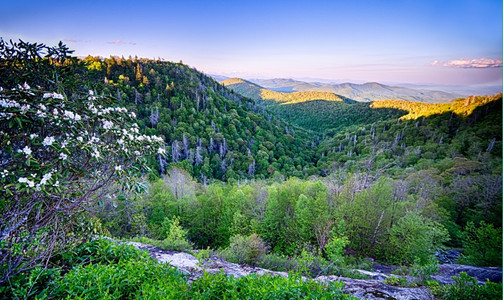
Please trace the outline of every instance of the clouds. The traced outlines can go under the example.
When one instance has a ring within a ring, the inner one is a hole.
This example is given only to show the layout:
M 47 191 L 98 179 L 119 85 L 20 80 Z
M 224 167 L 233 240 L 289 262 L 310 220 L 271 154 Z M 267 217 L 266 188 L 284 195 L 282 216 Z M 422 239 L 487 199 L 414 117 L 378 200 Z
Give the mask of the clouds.
M 108 42 L 108 44 L 119 45 L 119 46 L 122 45 L 126 44 L 126 43 L 130 45 L 136 45 L 136 42 L 132 41 L 128 42 L 126 42 L 120 39 L 115 40 L 110 42 Z
M 502 67 L 502 59 L 498 59 L 482 58 L 475 59 L 461 58 L 462 59 L 457 59 L 445 62 L 438 61 L 438 60 L 433 61 L 430 65 L 435 66 L 451 67 L 458 68 L 495 68 Z

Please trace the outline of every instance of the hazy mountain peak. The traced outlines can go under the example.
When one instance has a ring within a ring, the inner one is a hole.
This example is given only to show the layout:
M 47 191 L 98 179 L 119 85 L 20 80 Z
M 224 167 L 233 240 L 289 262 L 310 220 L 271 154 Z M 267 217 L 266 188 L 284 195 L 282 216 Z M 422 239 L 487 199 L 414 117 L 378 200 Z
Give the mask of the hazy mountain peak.
M 314 82 L 306 82 L 289 79 L 276 79 L 251 79 L 250 81 L 263 87 L 274 91 L 290 93 L 292 92 L 311 91 L 328 92 L 343 96 L 361 102 L 369 102 L 377 100 L 396 99 L 408 101 L 435 103 L 445 103 L 451 101 L 452 99 L 462 97 L 463 95 L 441 91 L 421 89 L 415 89 L 406 87 L 386 85 L 378 82 L 368 82 L 361 84 L 347 82 L 338 84 Z

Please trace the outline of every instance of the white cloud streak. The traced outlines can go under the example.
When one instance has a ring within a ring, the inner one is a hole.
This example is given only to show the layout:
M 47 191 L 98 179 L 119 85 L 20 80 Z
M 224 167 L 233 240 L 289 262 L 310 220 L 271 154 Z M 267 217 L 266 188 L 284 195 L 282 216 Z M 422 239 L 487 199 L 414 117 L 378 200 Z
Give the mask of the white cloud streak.
M 498 59 L 482 58 L 475 59 L 461 58 L 462 59 L 457 59 L 445 62 L 442 62 L 437 60 L 433 61 L 430 65 L 435 66 L 452 67 L 459 68 L 495 68 L 502 67 L 502 59 Z

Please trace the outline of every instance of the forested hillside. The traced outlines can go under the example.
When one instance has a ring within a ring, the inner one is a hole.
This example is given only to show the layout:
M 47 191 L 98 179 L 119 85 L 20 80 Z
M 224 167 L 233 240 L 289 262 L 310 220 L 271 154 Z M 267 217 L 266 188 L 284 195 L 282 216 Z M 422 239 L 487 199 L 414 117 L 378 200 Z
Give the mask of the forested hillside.
M 464 117 L 470 116 L 477 108 L 491 102 L 498 101 L 501 97 L 501 93 L 491 96 L 472 96 L 465 98 L 454 99 L 447 103 L 435 104 L 431 104 L 416 102 L 410 102 L 399 100 L 385 100 L 375 101 L 371 103 L 371 108 L 390 108 L 403 110 L 408 112 L 408 114 L 401 117 L 400 119 L 405 120 L 417 119 L 421 117 L 428 117 L 451 112 L 453 114 Z
M 305 131 L 294 127 L 275 117 L 252 100 L 235 93 L 219 84 L 211 78 L 183 64 L 161 61 L 131 58 L 127 59 L 115 57 L 103 59 L 88 56 L 85 60 L 89 65 L 89 69 L 93 71 L 93 81 L 104 83 L 103 92 L 115 95 L 120 103 L 136 111 L 140 128 L 149 134 L 156 134 L 164 137 L 167 144 L 168 157 L 159 157 L 156 169 L 163 174 L 169 165 L 176 164 L 189 171 L 192 176 L 204 181 L 209 178 L 224 180 L 243 178 L 262 178 L 271 176 L 277 171 L 288 176 L 304 176 L 307 170 L 313 166 L 315 150 L 305 146 L 316 142 L 315 138 Z

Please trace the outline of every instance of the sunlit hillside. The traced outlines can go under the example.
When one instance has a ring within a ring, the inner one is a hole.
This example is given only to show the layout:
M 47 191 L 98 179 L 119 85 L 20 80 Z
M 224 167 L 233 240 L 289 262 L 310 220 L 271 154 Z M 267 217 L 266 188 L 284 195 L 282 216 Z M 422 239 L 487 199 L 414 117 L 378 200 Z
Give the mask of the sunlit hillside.
M 264 88 L 248 81 L 238 78 L 233 78 L 222 81 L 221 84 L 227 87 L 242 95 L 255 100 L 269 100 L 282 103 L 283 104 L 290 104 L 299 103 L 316 100 L 336 101 L 343 102 L 353 102 L 352 100 L 336 94 L 328 92 L 314 91 L 305 91 L 289 93 L 278 92 Z
M 461 116 L 469 116 L 476 108 L 491 102 L 501 100 L 502 94 L 501 93 L 491 96 L 472 96 L 465 98 L 461 98 L 453 100 L 449 103 L 432 104 L 399 100 L 383 100 L 375 101 L 369 106 L 372 108 L 391 108 L 398 109 L 409 112 L 409 113 L 401 117 L 402 120 L 407 120 L 416 119 L 422 117 L 427 117 L 438 114 L 442 114 L 448 112 L 452 112 Z

